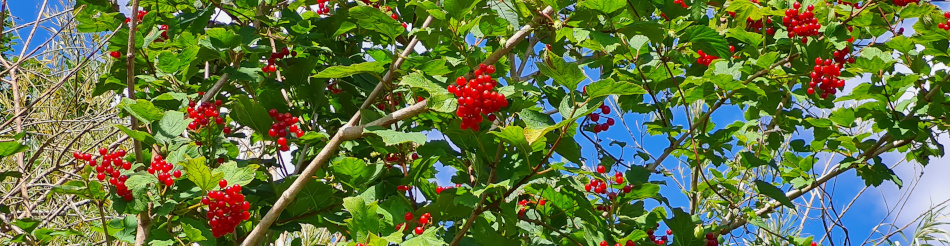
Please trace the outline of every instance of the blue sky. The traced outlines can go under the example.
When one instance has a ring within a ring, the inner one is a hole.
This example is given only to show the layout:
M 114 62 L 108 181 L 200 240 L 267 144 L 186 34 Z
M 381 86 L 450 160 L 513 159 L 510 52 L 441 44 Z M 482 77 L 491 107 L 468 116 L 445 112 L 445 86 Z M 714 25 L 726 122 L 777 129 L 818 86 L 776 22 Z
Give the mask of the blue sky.
M 905 187 L 900 190 L 891 183 L 886 183 L 879 187 L 867 189 L 855 202 L 853 207 L 843 218 L 842 222 L 848 229 L 852 244 L 860 244 L 871 232 L 872 228 L 883 222 L 888 223 L 895 222 L 901 226 L 927 208 L 930 203 L 939 202 L 950 197 L 943 187 L 950 187 L 950 180 L 942 177 L 945 173 L 950 173 L 950 168 L 945 164 L 947 159 L 941 158 L 933 161 L 930 166 L 923 168 L 915 164 L 903 163 L 894 169 L 904 181 Z M 834 194 L 832 202 L 839 209 L 846 204 L 864 187 L 864 182 L 855 176 L 854 171 L 849 171 L 832 183 L 828 192 Z M 7 2 L 18 26 L 36 19 L 41 1 L 13 0 Z M 718 111 L 711 120 L 719 127 L 725 126 L 743 118 L 740 109 L 733 107 L 726 107 Z M 674 206 L 687 206 L 687 199 L 671 179 L 665 179 L 670 184 L 661 190 Z M 606 132 L 598 135 L 608 143 L 612 139 L 623 141 L 633 144 L 633 140 L 625 130 L 621 128 L 619 123 Z M 654 155 L 659 154 L 669 143 L 662 137 L 647 137 L 641 144 Z M 916 190 L 908 196 L 904 214 L 887 216 L 887 212 L 901 196 L 905 192 L 910 191 L 916 182 Z M 804 235 L 823 236 L 824 227 L 819 220 L 806 220 Z M 626 115 L 624 119 L 635 134 L 639 134 L 637 124 L 644 121 L 644 115 Z M 595 161 L 593 148 L 588 140 L 579 135 L 574 139 L 588 151 L 582 154 L 587 158 Z M 41 27 L 37 36 L 32 42 L 29 48 L 34 48 L 44 41 L 50 34 Z M 441 168 L 437 178 L 441 185 L 450 185 L 449 179 L 453 172 Z M 831 238 L 837 246 L 844 242 L 843 230 L 833 230 Z M 884 156 L 888 164 L 895 163 L 902 159 L 902 154 L 888 154 Z M 677 163 L 672 158 L 663 163 L 664 167 L 671 169 L 676 173 Z M 682 119 L 683 109 L 673 110 L 675 119 Z M 22 45 L 25 40 L 18 40 L 19 45 L 14 47 L 16 55 L 23 49 Z M 628 149 L 624 159 L 628 161 L 634 160 L 632 152 Z M 614 146 L 606 148 L 616 155 L 620 154 L 620 149 Z M 598 71 L 587 70 L 589 76 L 597 80 Z M 849 87 L 862 82 L 860 78 L 848 82 Z M 30 28 L 17 30 L 22 35 L 28 35 Z M 949 9 L 946 2 L 935 3 L 943 9 Z M 946 144 L 950 142 L 947 136 L 942 136 L 941 141 Z M 911 29 L 908 21 L 905 34 L 909 36 Z M 535 71 L 534 65 L 529 65 L 527 73 Z M 593 167 L 597 162 L 588 162 L 587 167 Z M 534 48 L 540 51 L 544 45 L 539 45 Z M 823 165 L 816 165 L 816 169 L 822 170 Z M 638 158 L 634 164 L 642 165 Z M 805 202 L 805 199 L 798 199 L 797 203 Z M 655 176 L 653 180 L 661 180 Z M 617 118 L 613 113 L 611 117 Z M 823 245 L 829 245 L 827 241 Z

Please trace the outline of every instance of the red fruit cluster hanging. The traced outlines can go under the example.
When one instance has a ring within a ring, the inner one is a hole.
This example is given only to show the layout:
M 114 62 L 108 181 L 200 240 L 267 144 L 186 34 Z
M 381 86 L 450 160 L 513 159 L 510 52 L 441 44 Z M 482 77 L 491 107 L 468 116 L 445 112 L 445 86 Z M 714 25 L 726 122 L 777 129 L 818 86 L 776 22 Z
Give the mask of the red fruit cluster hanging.
M 169 37 L 167 34 L 168 26 L 166 25 L 159 25 L 159 29 L 161 32 L 161 38 L 157 39 L 156 38 L 156 42 L 164 42 L 164 41 L 169 39 Z
M 770 25 L 772 25 L 772 20 L 768 18 L 764 18 L 764 25 L 762 19 L 753 21 L 751 18 L 747 18 L 747 30 L 759 33 L 761 32 L 762 28 L 767 26 L 766 31 L 768 35 L 772 35 L 776 34 L 774 28 Z
M 126 150 L 120 149 L 114 152 L 109 152 L 108 149 L 103 148 L 98 151 L 101 157 L 101 162 L 97 162 L 95 158 L 93 158 L 91 154 L 78 152 L 73 152 L 73 157 L 78 160 L 87 161 L 88 165 L 94 167 L 97 173 L 96 178 L 100 181 L 104 181 L 108 175 L 110 178 L 108 183 L 116 187 L 116 194 L 127 201 L 131 201 L 133 197 L 125 183 L 128 177 L 124 175 L 121 175 L 120 170 L 131 170 L 131 163 L 122 159 L 126 154 Z
M 188 130 L 197 131 L 212 124 L 219 126 L 221 128 L 211 127 L 211 129 L 219 129 L 226 134 L 230 134 L 231 130 L 229 126 L 224 125 L 224 119 L 220 112 L 220 106 L 224 103 L 220 100 L 216 100 L 212 103 L 210 102 L 206 102 L 199 105 L 194 101 L 189 101 L 189 107 L 187 108 L 188 118 L 193 120 L 188 126 Z M 200 92 L 198 96 L 203 96 L 204 92 Z
M 654 235 L 655 229 L 657 228 L 653 228 L 646 231 L 648 235 L 648 239 L 655 244 L 662 245 L 664 245 L 669 241 L 668 238 L 669 235 L 672 235 L 672 231 L 668 229 L 666 232 L 668 234 L 659 236 Z
M 719 243 L 716 237 L 713 233 L 708 233 L 705 235 L 706 245 L 707 246 L 718 246 L 719 244 Z
M 850 45 L 845 47 L 845 48 L 841 50 L 837 50 L 833 52 L 833 56 L 834 62 L 838 64 L 853 63 L 855 62 L 855 58 L 851 53 L 851 47 Z
M 702 50 L 698 50 L 697 52 L 699 56 L 698 60 L 697 58 L 697 63 L 708 67 L 714 59 L 719 59 L 719 57 L 707 54 L 703 51 Z
M 836 93 L 836 88 L 843 88 L 846 82 L 838 77 L 843 66 L 841 63 L 834 63 L 834 59 L 826 59 L 816 58 L 816 64 L 813 71 L 810 74 L 811 81 L 809 83 L 809 87 L 806 92 L 811 95 L 816 93 L 816 87 L 821 90 L 820 97 L 825 98 Z
M 588 115 L 588 119 L 592 121 L 592 130 L 595 134 L 604 131 L 608 131 L 609 127 L 615 125 L 615 119 L 604 116 L 606 119 L 604 123 L 598 123 L 601 117 L 601 115 L 595 112 Z M 611 110 L 608 105 L 600 105 L 601 114 L 608 115 Z
M 814 6 L 810 4 L 804 12 L 800 12 L 801 4 L 797 2 L 795 2 L 792 9 L 787 9 L 783 18 L 783 24 L 788 31 L 788 37 L 791 38 L 797 36 L 802 37 L 802 41 L 803 43 L 807 42 L 807 37 L 820 35 L 818 31 L 821 27 L 813 12 Z
M 397 185 L 397 190 L 401 192 L 406 192 L 412 189 L 412 186 L 410 185 L 399 185 L 398 187 Z
M 329 13 L 330 9 L 327 5 L 327 3 L 331 0 L 318 0 L 317 3 L 317 9 L 316 13 L 322 15 L 330 14 Z
M 455 85 L 450 84 L 447 90 L 458 98 L 458 104 L 457 115 L 463 120 L 459 127 L 464 130 L 470 128 L 475 131 L 479 131 L 479 125 L 483 120 L 482 114 L 488 115 L 491 119 L 493 113 L 499 111 L 501 107 L 509 106 L 505 96 L 493 90 L 498 85 L 498 81 L 493 79 L 491 75 L 495 72 L 495 67 L 491 65 L 480 64 L 479 69 L 474 72 L 475 78 L 467 81 L 464 77 L 458 77 Z
M 911 3 L 919 3 L 919 0 L 894 0 L 893 3 L 895 5 L 902 7 L 907 5 Z
M 217 238 L 234 231 L 237 225 L 251 217 L 249 211 L 250 207 L 249 202 L 245 201 L 245 197 L 241 193 L 242 187 L 236 184 L 227 188 L 227 180 L 220 180 L 219 185 L 224 191 L 209 191 L 207 196 L 202 198 L 202 204 L 209 206 L 206 216 L 212 229 L 212 235 Z
M 296 57 L 296 51 L 292 52 L 286 47 L 283 47 L 280 52 L 272 53 L 267 60 L 267 65 L 261 68 L 264 73 L 272 73 L 277 71 L 276 62 L 280 59 L 286 58 L 287 56 L 291 56 Z
M 689 7 L 685 4 L 684 0 L 674 0 L 674 4 L 678 4 L 683 8 L 687 8 Z
M 268 131 L 268 135 L 273 138 L 277 138 L 277 143 L 281 151 L 289 151 L 289 146 L 287 137 L 288 133 L 293 133 L 297 138 L 302 137 L 306 132 L 297 125 L 298 117 L 294 116 L 290 113 L 281 114 L 275 109 L 269 110 L 269 114 L 275 122 Z
M 385 156 L 386 165 L 391 168 L 392 168 L 394 164 L 404 164 L 404 161 L 407 156 L 403 154 L 399 153 L 390 153 Z M 410 155 L 408 155 L 410 161 L 414 160 L 419 159 L 419 155 L 417 153 L 413 153 Z
M 150 165 L 147 170 L 149 174 L 154 174 L 158 178 L 159 182 L 167 186 L 171 186 L 174 184 L 174 180 L 180 178 L 182 174 L 181 170 L 177 170 L 171 171 L 174 169 L 174 165 L 165 161 L 161 155 L 155 155 L 152 160 Z
M 413 231 L 415 234 L 420 235 L 425 231 L 425 227 L 431 222 L 431 213 L 425 213 L 419 217 L 418 225 Z M 397 224 L 395 228 L 396 230 L 400 230 L 404 228 L 408 228 L 408 223 L 413 223 L 414 216 L 411 212 L 407 212 L 404 217 L 406 222 L 404 223 Z
M 454 188 L 458 188 L 461 187 L 461 184 L 455 184 L 455 186 L 437 186 L 436 188 L 436 192 L 437 194 L 441 194 L 442 191 Z
M 950 31 L 950 12 L 944 12 L 943 16 L 947 19 L 945 22 L 938 23 L 938 28 Z M 903 29 L 902 27 L 901 30 Z
M 139 10 L 137 14 L 137 21 L 140 22 L 142 21 L 144 17 L 148 12 L 149 11 L 143 10 Z M 129 24 L 131 20 L 130 18 L 126 18 L 125 21 L 125 23 Z

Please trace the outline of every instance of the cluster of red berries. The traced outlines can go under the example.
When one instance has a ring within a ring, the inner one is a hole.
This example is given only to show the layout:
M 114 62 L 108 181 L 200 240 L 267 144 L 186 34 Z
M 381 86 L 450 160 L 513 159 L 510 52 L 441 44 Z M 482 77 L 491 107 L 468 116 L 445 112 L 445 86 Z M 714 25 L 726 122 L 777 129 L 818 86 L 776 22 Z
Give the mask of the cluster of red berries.
M 330 14 L 329 13 L 330 9 L 327 5 L 327 3 L 331 0 L 317 0 L 317 9 L 316 13 L 322 15 Z
M 390 94 L 388 94 L 385 98 L 376 104 L 377 109 L 382 110 L 386 110 L 387 105 L 391 105 L 394 107 L 398 105 L 400 105 L 400 103 L 403 99 L 403 94 L 401 93 L 394 93 Z
M 224 191 L 209 191 L 207 196 L 202 198 L 202 204 L 209 206 L 208 211 L 206 215 L 212 230 L 213 236 L 217 238 L 232 232 L 241 222 L 249 219 L 251 214 L 247 211 L 251 208 L 249 202 L 245 201 L 245 197 L 241 192 L 242 187 L 236 184 L 227 188 L 227 180 L 221 180 L 218 185 Z
M 294 133 L 298 138 L 304 136 L 305 131 L 297 126 L 298 118 L 289 113 L 280 114 L 276 109 L 269 110 L 269 114 L 275 122 L 268 131 L 268 135 L 273 138 L 277 138 L 277 143 L 281 151 L 288 151 L 289 149 L 288 141 L 286 137 L 289 133 Z
M 633 240 L 629 240 L 624 244 L 618 243 L 614 244 L 614 246 L 636 246 L 636 244 Z M 598 245 L 603 246 L 609 246 L 609 244 L 607 241 L 603 241 Z
M 420 235 L 425 232 L 425 226 L 431 222 L 431 213 L 425 213 L 420 216 L 418 222 L 419 224 L 413 231 L 415 234 Z M 413 222 L 414 216 L 411 212 L 407 212 L 404 217 L 406 222 L 402 223 L 396 225 L 395 229 L 400 231 L 403 227 L 408 228 L 407 223 Z
M 194 101 L 190 101 L 187 108 L 188 118 L 194 120 L 188 124 L 188 130 L 197 131 L 204 127 L 214 124 L 222 127 L 219 129 L 226 134 L 231 134 L 231 128 L 224 124 L 224 118 L 220 113 L 220 107 L 222 104 L 222 100 L 216 100 L 212 103 L 210 102 L 206 102 L 199 105 Z M 199 92 L 199 96 L 203 96 L 204 92 Z
M 702 50 L 698 50 L 697 52 L 699 56 L 698 60 L 697 58 L 697 63 L 698 63 L 705 66 L 709 66 L 713 60 L 718 59 L 720 58 L 718 57 L 713 55 L 707 54 L 703 51 Z
M 397 18 L 399 18 L 398 14 L 394 13 L 390 15 L 391 18 L 398 21 L 399 19 Z M 401 24 L 404 28 L 404 29 L 408 27 L 409 26 L 405 23 L 401 23 Z M 388 6 L 387 8 L 389 8 Z
M 116 194 L 127 201 L 131 201 L 133 197 L 125 183 L 128 177 L 124 175 L 121 175 L 120 170 L 131 170 L 131 163 L 122 159 L 126 154 L 126 150 L 120 149 L 114 152 L 109 152 L 108 149 L 103 148 L 98 150 L 102 159 L 102 163 L 97 163 L 96 159 L 92 157 L 92 155 L 87 153 L 75 152 L 73 153 L 73 157 L 78 160 L 87 161 L 88 165 L 95 167 L 95 171 L 97 172 L 96 178 L 100 181 L 105 181 L 107 174 L 110 178 L 109 183 L 116 187 Z
M 159 155 L 155 155 L 152 160 L 147 170 L 149 174 L 153 174 L 157 176 L 159 182 L 167 186 L 171 186 L 174 184 L 174 180 L 180 178 L 182 174 L 181 170 L 176 170 L 172 173 L 174 167 L 172 163 L 168 163 Z
M 894 0 L 893 3 L 893 4 L 898 6 L 903 7 L 911 3 L 919 3 L 919 0 Z
M 683 8 L 687 8 L 689 7 L 685 4 L 684 0 L 674 0 L 674 4 L 678 4 Z
M 437 194 L 441 194 L 442 191 L 454 188 L 458 188 L 461 187 L 461 184 L 455 184 L 455 186 L 454 187 L 450 186 L 437 186 L 436 188 L 436 192 Z
M 332 82 L 327 85 L 327 90 L 334 94 L 338 94 L 343 92 L 343 90 L 339 87 L 339 83 L 337 82 Z
M 617 194 L 613 192 L 607 193 L 607 184 L 605 181 L 598 179 L 594 179 L 584 186 L 587 192 L 593 192 L 601 194 L 608 194 L 608 196 L 611 200 L 616 197 Z M 621 172 L 615 172 L 613 179 L 614 183 L 619 184 L 626 182 Z M 632 191 L 633 185 L 627 185 L 621 188 L 620 192 L 624 193 L 628 193 Z M 601 174 L 605 174 L 607 172 L 606 167 L 602 165 L 598 165 L 596 171 Z
M 716 237 L 713 233 L 708 233 L 705 235 L 706 245 L 707 246 L 718 246 L 719 244 L 719 242 Z M 811 246 L 815 246 L 814 242 Z
M 167 35 L 168 25 L 159 25 L 159 30 L 162 31 L 161 36 L 161 38 L 156 40 L 156 42 L 164 42 L 164 41 L 169 39 L 169 36 Z
M 783 19 L 783 24 L 788 31 L 788 37 L 790 38 L 801 35 L 803 43 L 807 43 L 807 36 L 815 36 L 819 35 L 818 31 L 821 26 L 818 22 L 813 13 L 814 7 L 813 5 L 809 5 L 804 12 L 800 12 L 801 4 L 797 2 L 795 2 L 792 9 L 786 10 Z
M 938 23 L 938 28 L 950 31 L 950 12 L 944 12 L 943 16 L 948 19 L 945 21 L 947 22 Z M 901 28 L 901 32 L 903 32 L 903 28 Z
M 851 53 L 851 46 L 846 46 L 845 48 L 841 50 L 837 50 L 833 52 L 833 56 L 834 62 L 840 64 L 849 63 L 853 63 L 855 62 L 855 58 Z
M 602 131 L 608 131 L 609 127 L 615 125 L 615 119 L 604 116 L 607 120 L 603 123 L 597 124 L 602 116 L 596 112 L 595 112 L 588 115 L 589 120 L 593 121 L 593 132 L 598 133 Z M 600 105 L 601 114 L 605 115 L 609 114 L 611 110 L 610 110 L 609 106 L 605 105 Z
M 464 77 L 458 77 L 455 85 L 450 84 L 447 90 L 458 98 L 458 105 L 457 115 L 462 118 L 462 122 L 459 127 L 464 130 L 470 128 L 475 131 L 479 131 L 479 125 L 483 120 L 482 114 L 486 114 L 490 121 L 493 121 L 495 117 L 492 113 L 497 112 L 500 108 L 508 106 L 508 102 L 504 95 L 492 90 L 498 85 L 498 81 L 493 79 L 491 75 L 496 71 L 495 67 L 492 65 L 479 64 L 479 69 L 474 72 L 475 78 L 467 81 Z
M 398 187 L 397 185 L 397 190 L 401 192 L 405 192 L 411 190 L 413 187 L 410 185 L 399 185 Z
M 811 95 L 816 93 L 815 87 L 821 89 L 820 97 L 826 98 L 830 95 L 834 95 L 836 92 L 836 88 L 843 88 L 846 82 L 842 79 L 838 78 L 843 65 L 839 63 L 834 63 L 834 59 L 826 59 L 816 58 L 816 64 L 813 72 L 810 73 L 811 80 L 809 83 L 809 87 L 806 92 Z
M 280 59 L 282 59 L 288 56 L 293 56 L 294 58 L 297 54 L 296 51 L 291 52 L 287 47 L 283 47 L 280 52 L 272 53 L 267 60 L 267 65 L 261 68 L 264 73 L 272 73 L 277 71 L 276 62 Z
M 404 159 L 405 160 L 407 156 L 411 162 L 413 160 L 419 159 L 419 155 L 417 153 L 413 153 L 410 155 L 406 156 L 405 154 L 397 153 L 390 153 L 385 156 L 386 165 L 390 168 L 391 168 L 396 164 L 402 164 Z
M 137 21 L 141 22 L 146 14 L 149 12 L 145 10 L 139 10 L 137 13 Z M 130 18 L 126 18 L 125 21 L 126 24 L 130 23 L 131 19 Z
M 650 229 L 645 232 L 648 234 L 648 239 L 654 243 L 654 244 L 661 245 L 665 245 L 668 241 L 668 236 L 672 235 L 672 230 L 668 229 L 667 228 L 666 235 L 664 235 L 658 236 L 654 235 L 655 229 Z
M 772 20 L 768 18 L 764 18 L 764 23 L 762 19 L 758 20 L 752 20 L 751 18 L 747 18 L 747 30 L 754 31 L 752 32 L 760 33 L 762 30 L 762 28 L 766 28 L 766 31 L 768 35 L 772 35 L 776 34 L 774 28 L 770 25 L 772 25 Z
M 519 211 L 519 216 L 524 216 L 525 213 L 528 206 L 532 203 L 535 203 L 532 201 L 530 201 L 526 199 L 523 199 L 518 202 L 518 205 L 521 207 Z M 537 202 L 537 206 L 543 206 L 547 203 L 545 199 L 541 199 Z

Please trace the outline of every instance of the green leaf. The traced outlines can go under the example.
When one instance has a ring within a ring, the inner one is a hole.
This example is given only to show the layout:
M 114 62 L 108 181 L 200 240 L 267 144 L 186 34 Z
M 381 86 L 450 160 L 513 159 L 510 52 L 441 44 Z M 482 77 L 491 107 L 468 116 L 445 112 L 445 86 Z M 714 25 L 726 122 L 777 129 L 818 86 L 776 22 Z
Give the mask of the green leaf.
M 18 141 L 9 141 L 5 142 L 0 142 L 0 159 L 7 157 L 7 156 L 11 156 L 17 153 L 25 151 L 28 149 L 28 146 L 20 144 Z M 0 178 L 0 181 L 2 181 L 2 178 Z
M 463 16 L 467 15 L 481 0 L 443 0 L 443 7 L 446 13 L 451 17 L 457 20 L 461 20 Z
M 164 115 L 164 111 L 160 109 L 155 107 L 152 103 L 146 100 L 140 99 L 134 100 L 127 98 L 123 98 L 120 104 L 119 103 L 119 108 L 122 108 L 125 112 L 146 124 L 150 124 L 155 121 L 162 119 Z
M 229 114 L 232 119 L 239 124 L 247 126 L 259 133 L 266 133 L 271 127 L 273 122 L 266 109 L 262 106 L 254 102 L 245 95 L 238 95 L 233 98 L 230 104 L 231 108 L 233 109 Z
M 199 242 L 207 240 L 207 238 L 202 235 L 201 230 L 197 229 L 196 226 L 194 226 L 188 223 L 182 223 L 182 230 L 185 234 L 187 239 L 192 242 Z M 203 228 L 203 225 L 200 227 L 198 228 Z
M 702 50 L 709 54 L 715 54 L 719 57 L 728 57 L 731 55 L 728 47 L 729 45 L 727 40 L 720 34 L 714 30 L 706 26 L 691 26 L 683 31 L 681 38 L 683 42 L 690 42 L 694 46 L 696 50 Z
M 632 83 L 620 81 L 615 81 L 609 78 L 602 80 L 587 85 L 587 94 L 593 98 L 610 95 L 636 95 L 645 94 L 647 91 L 638 85 Z
M 132 130 L 122 125 L 116 125 L 117 128 L 130 137 L 141 142 L 145 146 L 150 146 L 156 143 L 155 138 L 150 134 L 144 131 Z
M 614 12 L 626 6 L 626 1 L 608 0 L 586 0 L 579 3 L 579 5 L 590 9 L 598 11 L 605 14 L 609 14 Z
M 514 125 L 502 128 L 501 131 L 493 131 L 489 133 L 494 135 L 505 141 L 512 145 L 517 147 L 523 151 L 532 152 L 531 144 L 528 141 L 524 133 L 525 129 L 519 126 Z
M 384 67 L 378 62 L 367 62 L 363 63 L 355 64 L 348 66 L 335 66 L 327 68 L 320 72 L 313 77 L 318 78 L 339 78 L 348 77 L 356 74 L 365 73 L 369 73 L 373 74 L 377 76 L 384 72 Z
M 725 10 L 731 12 L 736 12 L 735 20 L 744 20 L 742 21 L 736 21 L 743 27 L 745 27 L 746 19 L 750 18 L 753 20 L 758 20 L 762 19 L 763 15 L 761 8 L 758 4 L 753 3 L 748 0 L 736 0 L 729 2 L 729 6 Z
M 670 219 L 665 219 L 665 223 L 673 233 L 673 244 L 686 246 L 695 245 L 703 245 L 705 240 L 704 238 L 697 238 L 694 232 L 699 227 L 701 228 L 701 224 L 699 218 L 686 213 L 682 208 L 675 208 L 673 211 L 673 217 Z
M 356 21 L 357 25 L 363 28 L 381 33 L 393 39 L 403 33 L 405 30 L 400 23 L 381 11 L 380 9 L 369 6 L 358 6 L 349 9 L 350 18 Z
M 384 142 L 387 146 L 390 146 L 408 142 L 423 144 L 426 142 L 427 138 L 424 133 L 418 132 L 403 132 L 397 131 L 381 128 L 367 128 L 365 132 L 368 133 L 374 134 L 382 138 Z
M 795 207 L 791 200 L 787 197 L 783 191 L 777 187 L 767 182 L 759 180 L 755 181 L 756 188 L 759 193 L 767 196 L 778 201 L 783 205 L 788 207 L 795 210 Z
M 201 188 L 204 191 L 208 191 L 216 187 L 220 180 L 224 178 L 224 174 L 219 171 L 212 173 L 210 168 L 206 165 L 207 161 L 202 155 L 201 157 L 189 159 L 182 163 L 188 179 L 195 183 L 197 187 Z
M 840 108 L 832 113 L 829 117 L 830 120 L 836 124 L 841 126 L 848 127 L 854 124 L 856 118 L 855 113 L 853 109 L 845 108 Z
M 764 36 L 758 33 L 750 32 L 737 28 L 732 28 L 727 32 L 726 37 L 734 38 L 744 43 L 748 44 L 752 46 L 759 46 L 764 40 Z
M 377 214 L 378 205 L 374 202 L 367 205 L 361 196 L 344 198 L 343 203 L 344 208 L 351 214 L 351 218 L 343 220 L 346 222 L 352 236 L 357 241 L 361 241 L 367 237 L 369 232 L 378 232 L 381 227 L 380 223 L 380 219 Z
M 256 176 L 256 172 L 260 165 L 254 164 L 250 164 L 246 166 L 242 167 L 238 167 L 237 162 L 231 161 L 223 164 L 214 170 L 214 173 L 222 173 L 223 177 L 222 178 L 228 182 L 228 185 L 239 185 L 244 186 L 252 182 Z
M 168 92 L 160 95 L 152 99 L 153 106 L 167 110 L 176 110 L 180 109 L 182 105 L 188 104 L 188 99 L 187 95 L 183 93 L 173 92 Z
M 431 246 L 444 245 L 448 244 L 441 239 L 437 235 L 439 228 L 435 227 L 430 227 L 422 234 L 414 237 L 406 241 L 400 245 L 409 246 Z
M 5 172 L 0 172 L 0 182 L 2 182 L 8 177 L 18 178 L 22 178 L 22 173 L 18 171 L 3 171 Z
M 211 28 L 205 31 L 208 36 L 210 42 L 213 47 L 219 49 L 232 49 L 236 48 L 241 45 L 241 38 L 236 31 L 223 28 Z
M 503 19 L 513 28 L 520 27 L 519 17 L 516 9 L 515 8 L 514 4 L 507 3 L 500 1 L 490 1 L 486 4 L 497 14 L 499 18 Z
M 541 73 L 553 79 L 555 83 L 566 87 L 570 91 L 576 90 L 578 84 L 586 78 L 582 69 L 575 63 L 569 63 L 560 57 L 550 52 L 548 59 L 553 63 L 553 67 L 544 62 L 540 62 L 536 63 Z
M 131 215 L 127 215 L 122 219 L 114 219 L 109 222 L 109 230 L 110 235 L 119 240 L 123 242 L 134 243 L 137 224 L 138 224 L 135 216 Z
M 184 113 L 176 111 L 168 111 L 160 121 L 155 125 L 152 128 L 155 133 L 155 140 L 159 143 L 165 144 L 178 137 L 187 129 L 188 125 L 192 120 L 190 119 L 185 119 Z

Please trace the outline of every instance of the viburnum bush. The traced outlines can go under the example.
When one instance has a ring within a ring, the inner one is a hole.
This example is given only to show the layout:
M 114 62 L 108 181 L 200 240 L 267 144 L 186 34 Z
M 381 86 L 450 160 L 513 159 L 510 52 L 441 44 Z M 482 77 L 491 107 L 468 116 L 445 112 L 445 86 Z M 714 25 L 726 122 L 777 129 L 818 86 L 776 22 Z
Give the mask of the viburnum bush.
M 805 200 L 805 196 L 831 195 L 821 189 L 839 177 L 859 177 L 866 186 L 903 185 L 882 154 L 895 154 L 922 165 L 945 153 L 936 138 L 946 130 L 948 72 L 936 67 L 949 61 L 947 15 L 928 1 L 843 1 L 655 0 L 651 1 L 571 0 L 432 0 L 288 1 L 132 0 L 128 6 L 113 6 L 113 1 L 78 0 L 75 10 L 78 30 L 111 38 L 98 56 L 112 64 L 96 86 L 96 94 L 120 96 L 116 129 L 133 141 L 125 149 L 101 150 L 97 156 L 76 151 L 80 181 L 57 186 L 56 191 L 88 196 L 111 216 L 102 218 L 104 240 L 147 245 L 263 245 L 307 233 L 294 233 L 316 227 L 336 236 L 333 242 L 348 245 L 736 245 L 817 245 L 837 237 L 778 226 L 819 220 L 838 222 L 815 211 L 833 199 Z M 136 17 L 126 16 L 118 10 L 132 10 Z

